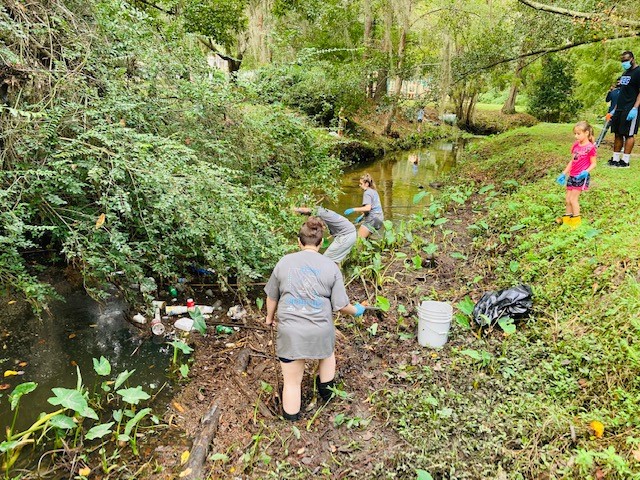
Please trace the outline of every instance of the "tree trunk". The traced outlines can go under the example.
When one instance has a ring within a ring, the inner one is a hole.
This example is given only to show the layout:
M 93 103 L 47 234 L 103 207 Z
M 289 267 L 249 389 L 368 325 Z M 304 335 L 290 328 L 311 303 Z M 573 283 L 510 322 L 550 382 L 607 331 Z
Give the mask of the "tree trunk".
M 362 57 L 368 72 L 368 68 L 366 64 L 369 57 L 369 53 L 372 43 L 373 22 L 373 18 L 370 0 L 363 0 L 364 26 L 363 40 L 364 48 Z M 368 98 L 374 98 L 374 84 L 375 80 L 367 73 L 366 79 L 365 92 Z
M 397 113 L 399 96 L 400 96 L 402 87 L 403 79 L 404 55 L 406 44 L 407 28 L 403 27 L 399 42 L 398 51 L 397 72 L 394 89 L 392 96 L 392 103 L 391 110 L 386 120 L 383 131 L 383 135 L 389 135 L 391 132 L 391 128 L 394 120 Z
M 511 84 L 509 94 L 501 110 L 502 113 L 507 114 L 516 114 L 515 106 L 518 93 L 520 85 L 522 81 L 522 69 L 524 68 L 525 62 L 524 58 L 519 58 L 517 62 L 515 71 L 514 78 Z

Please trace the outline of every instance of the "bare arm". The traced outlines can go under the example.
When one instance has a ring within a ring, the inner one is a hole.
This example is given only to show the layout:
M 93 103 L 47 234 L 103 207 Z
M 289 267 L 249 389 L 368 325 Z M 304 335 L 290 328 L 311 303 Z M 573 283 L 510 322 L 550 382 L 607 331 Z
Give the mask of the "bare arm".
M 372 208 L 371 204 L 369 204 L 359 207 L 355 207 L 353 208 L 354 212 L 369 212 Z
M 339 310 L 340 312 L 345 314 L 354 315 L 356 312 L 356 307 L 351 304 L 349 304 Z
M 275 325 L 275 314 L 277 307 L 278 301 L 274 300 L 269 297 L 267 297 L 266 302 L 267 312 L 266 321 L 266 325 Z

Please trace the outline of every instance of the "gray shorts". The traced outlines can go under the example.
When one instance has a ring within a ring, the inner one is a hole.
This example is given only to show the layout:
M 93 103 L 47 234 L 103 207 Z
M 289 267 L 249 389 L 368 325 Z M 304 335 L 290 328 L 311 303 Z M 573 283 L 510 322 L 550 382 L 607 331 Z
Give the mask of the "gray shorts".
M 372 233 L 378 233 L 379 229 L 383 226 L 384 221 L 382 217 L 378 216 L 368 216 L 370 217 L 365 217 L 363 222 L 361 225 L 368 229 Z
M 357 233 L 354 232 L 349 234 L 336 236 L 324 253 L 325 256 L 337 263 L 341 262 L 349 253 L 357 239 Z

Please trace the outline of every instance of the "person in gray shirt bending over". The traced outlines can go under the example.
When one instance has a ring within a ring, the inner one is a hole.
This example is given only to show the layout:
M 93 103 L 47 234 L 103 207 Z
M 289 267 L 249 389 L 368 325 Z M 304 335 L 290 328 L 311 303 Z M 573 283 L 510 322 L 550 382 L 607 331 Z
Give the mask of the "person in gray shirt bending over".
M 315 379 L 321 398 L 326 401 L 331 399 L 336 367 L 335 352 L 335 331 L 332 313 L 338 311 L 360 317 L 366 309 L 358 303 L 351 305 L 347 296 L 342 275 L 338 266 L 329 258 L 320 254 L 319 250 L 323 235 L 324 223 L 317 217 L 310 217 L 301 228 L 298 235 L 299 252 L 286 255 L 277 263 L 264 290 L 267 296 L 267 307 L 266 326 L 276 326 L 275 314 L 277 309 L 277 330 L 276 351 L 279 358 L 284 381 L 282 396 L 284 418 L 293 421 L 300 419 L 302 381 L 305 368 L 305 359 L 319 359 L 319 376 Z
M 349 220 L 333 211 L 322 207 L 317 207 L 314 212 L 311 208 L 303 207 L 297 207 L 293 209 L 297 213 L 308 215 L 312 214 L 320 218 L 328 228 L 330 235 L 334 237 L 333 241 L 325 251 L 324 255 L 338 264 L 347 256 L 358 238 L 355 227 Z

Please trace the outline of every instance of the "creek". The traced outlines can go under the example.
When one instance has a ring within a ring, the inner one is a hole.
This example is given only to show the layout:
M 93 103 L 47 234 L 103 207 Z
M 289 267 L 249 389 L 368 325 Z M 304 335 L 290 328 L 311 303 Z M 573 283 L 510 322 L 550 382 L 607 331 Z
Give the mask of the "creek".
M 0 322 L 0 364 L 2 372 L 12 371 L 21 373 L 0 378 L 0 431 L 5 432 L 5 427 L 11 424 L 13 414 L 10 410 L 8 397 L 18 383 L 35 382 L 39 385 L 35 391 L 22 397 L 15 431 L 23 430 L 32 424 L 41 412 L 52 412 L 56 408 L 46 400 L 53 396 L 51 389 L 56 387 L 75 388 L 77 383 L 76 364 L 80 371 L 84 385 L 91 390 L 105 380 L 112 379 L 125 370 L 135 370 L 128 382 L 129 386 L 140 386 L 152 396 L 162 390 L 161 397 L 167 400 L 171 394 L 172 387 L 167 377 L 172 355 L 170 348 L 162 339 L 159 343 L 140 335 L 140 331 L 126 320 L 126 303 L 114 295 L 102 305 L 89 297 L 80 286 L 73 287 L 63 282 L 57 282 L 56 287 L 65 300 L 51 302 L 50 307 L 51 314 L 43 314 L 42 318 L 36 317 L 28 307 L 15 311 L 5 311 Z M 99 378 L 94 371 L 92 358 L 105 357 L 111 364 L 111 376 Z
M 456 142 L 438 142 L 423 148 L 406 151 L 393 152 L 375 161 L 355 165 L 347 169 L 340 180 L 342 193 L 335 202 L 327 202 L 326 207 L 342 214 L 347 208 L 361 206 L 363 192 L 358 183 L 360 176 L 365 173 L 371 174 L 378 189 L 386 221 L 404 219 L 424 209 L 424 201 L 414 205 L 413 198 L 416 194 L 424 190 L 437 196 L 442 176 L 451 170 L 463 148 L 463 140 Z

